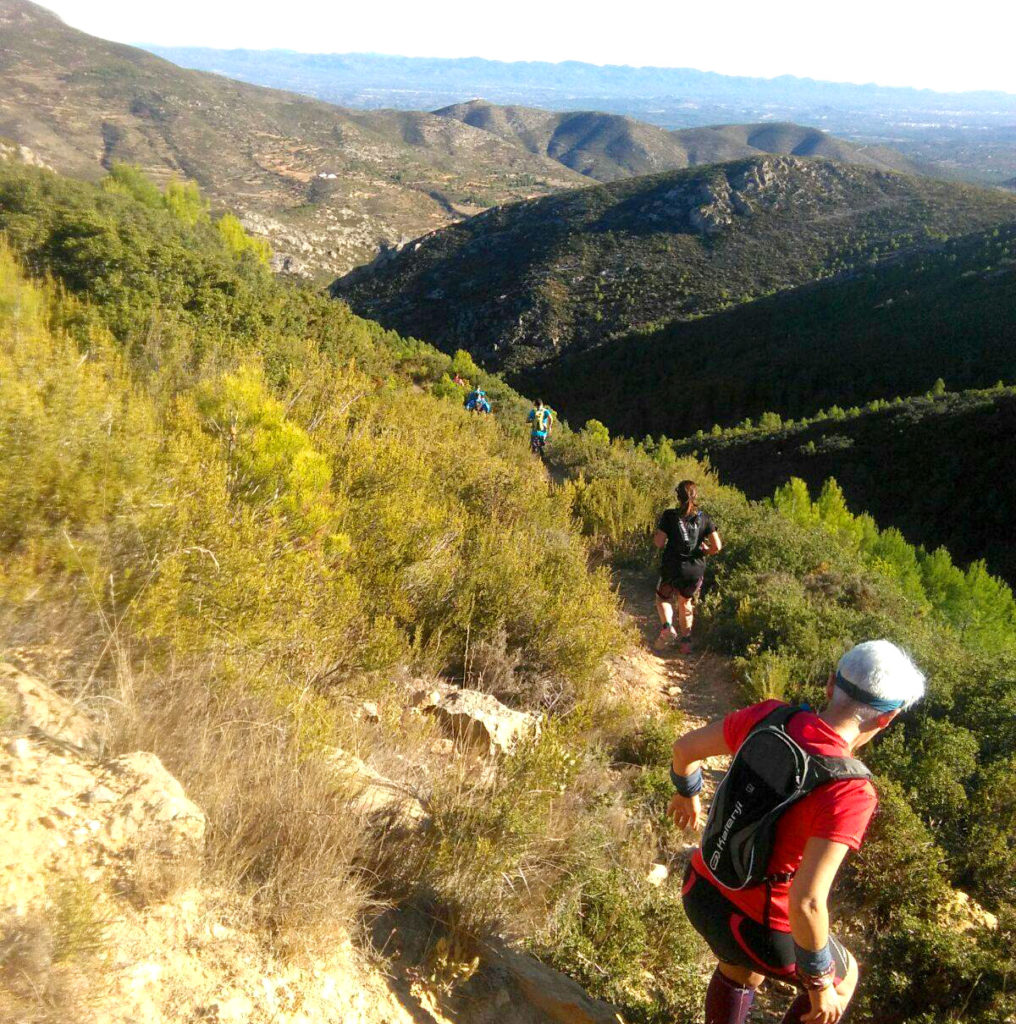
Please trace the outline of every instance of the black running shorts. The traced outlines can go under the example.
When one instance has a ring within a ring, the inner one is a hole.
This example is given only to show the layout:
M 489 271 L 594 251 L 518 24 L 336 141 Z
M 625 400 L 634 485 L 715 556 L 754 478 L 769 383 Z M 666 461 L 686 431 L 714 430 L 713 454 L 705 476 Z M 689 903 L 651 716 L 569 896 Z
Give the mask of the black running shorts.
M 702 576 L 694 580 L 689 582 L 684 580 L 674 581 L 668 581 L 662 578 L 658 582 L 656 593 L 660 600 L 667 603 L 672 603 L 679 597 L 686 599 L 694 599 L 702 588 Z
M 766 928 L 746 915 L 725 897 L 719 889 L 708 880 L 697 874 L 689 863 L 682 892 L 685 911 L 691 923 L 721 962 L 746 968 L 772 978 L 793 982 L 796 962 L 793 938 L 790 933 Z M 849 956 L 845 947 L 831 935 L 829 942 L 835 965 L 835 980 L 837 984 L 846 976 Z

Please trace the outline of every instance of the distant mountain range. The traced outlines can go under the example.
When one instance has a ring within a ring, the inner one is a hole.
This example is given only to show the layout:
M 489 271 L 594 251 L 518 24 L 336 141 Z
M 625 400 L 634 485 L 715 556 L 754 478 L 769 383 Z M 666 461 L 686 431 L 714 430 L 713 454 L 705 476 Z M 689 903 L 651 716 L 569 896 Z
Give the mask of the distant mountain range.
M 772 123 L 712 126 L 668 131 L 630 117 L 585 111 L 560 113 L 534 108 L 494 105 L 481 99 L 436 110 L 437 115 L 452 118 L 489 132 L 506 141 L 517 142 L 533 154 L 549 157 L 588 177 L 605 182 L 672 169 L 731 160 L 767 153 L 820 157 L 908 173 L 922 173 L 922 168 L 901 154 L 884 147 L 867 147 L 841 140 L 820 130 L 789 123 Z
M 450 96 L 464 89 L 480 88 L 486 93 L 539 93 L 543 102 L 580 98 L 601 99 L 628 97 L 649 101 L 686 96 L 690 103 L 696 97 L 703 103 L 743 103 L 755 107 L 777 104 L 823 104 L 837 109 L 866 108 L 882 111 L 963 109 L 997 114 L 1001 108 L 1016 109 L 1016 94 L 989 91 L 949 93 L 923 89 L 831 82 L 785 75 L 773 78 L 734 76 L 692 69 L 591 64 L 577 61 L 547 62 L 508 62 L 478 58 L 426 58 L 357 53 L 300 53 L 284 49 L 262 50 L 141 45 L 179 64 L 259 82 L 272 77 L 275 87 L 314 87 L 334 101 L 366 100 L 375 94 L 400 93 L 408 98 L 420 95 Z
M 182 69 L 145 51 L 100 40 L 68 27 L 48 11 L 25 0 L 0 0 L 0 134 L 31 149 L 63 173 L 95 178 L 116 161 L 136 163 L 161 182 L 172 175 L 191 177 L 217 202 L 242 212 L 254 228 L 269 236 L 285 269 L 338 273 L 375 256 L 380 248 L 414 237 L 497 203 L 584 183 L 583 177 L 559 163 L 451 118 L 407 111 L 350 112 L 323 102 Z
M 730 76 L 688 69 L 594 65 L 572 61 L 554 63 L 401 57 L 372 54 L 305 54 L 282 50 L 257 51 L 153 46 L 149 49 L 177 63 L 268 86 L 289 89 L 348 106 L 430 109 L 482 97 L 495 103 L 568 111 L 590 109 L 631 116 L 668 129 L 769 120 L 811 124 L 863 144 L 889 146 L 945 175 L 996 184 L 1016 174 L 1016 95 L 995 92 L 941 93 L 930 90 L 828 82 L 785 76 L 770 79 Z
M 335 290 L 359 312 L 401 332 L 424 338 L 448 350 L 467 348 L 492 366 L 517 371 L 532 365 L 552 365 L 564 354 L 612 343 L 625 360 L 621 339 L 713 313 L 826 277 L 849 274 L 878 261 L 938 245 L 942 239 L 1016 220 L 1016 197 L 1001 190 L 986 190 L 829 161 L 782 156 L 757 156 L 750 159 L 636 178 L 501 207 L 434 233 L 336 282 Z M 587 359 L 585 382 L 596 381 L 600 354 Z

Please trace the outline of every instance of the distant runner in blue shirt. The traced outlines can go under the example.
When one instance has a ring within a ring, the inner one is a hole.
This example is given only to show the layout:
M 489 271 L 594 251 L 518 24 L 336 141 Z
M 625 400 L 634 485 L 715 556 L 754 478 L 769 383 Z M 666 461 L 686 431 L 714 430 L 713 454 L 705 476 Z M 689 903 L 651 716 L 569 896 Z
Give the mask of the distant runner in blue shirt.
M 553 422 L 553 411 L 544 405 L 543 400 L 538 400 L 527 416 L 527 422 L 531 424 L 530 448 L 533 453 L 543 456 L 547 439 L 552 430 Z
M 464 404 L 465 410 L 485 414 L 491 413 L 492 409 L 491 405 L 483 389 L 477 388 L 466 397 Z

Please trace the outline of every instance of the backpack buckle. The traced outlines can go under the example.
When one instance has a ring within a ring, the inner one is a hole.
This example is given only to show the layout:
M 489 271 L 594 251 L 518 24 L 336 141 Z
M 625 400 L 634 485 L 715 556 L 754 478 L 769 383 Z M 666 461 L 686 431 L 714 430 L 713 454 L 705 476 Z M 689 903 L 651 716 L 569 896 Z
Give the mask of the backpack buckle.
M 764 882 L 770 885 L 777 884 L 782 884 L 790 882 L 794 877 L 797 871 L 788 871 L 765 876 Z

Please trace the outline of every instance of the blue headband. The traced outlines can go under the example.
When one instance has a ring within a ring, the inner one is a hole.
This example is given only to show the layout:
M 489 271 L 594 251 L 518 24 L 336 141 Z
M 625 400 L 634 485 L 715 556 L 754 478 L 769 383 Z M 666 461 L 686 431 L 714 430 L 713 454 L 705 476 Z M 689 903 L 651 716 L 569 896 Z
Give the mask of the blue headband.
M 875 697 L 844 678 L 838 670 L 835 677 L 836 685 L 853 700 L 871 707 L 880 712 L 887 712 L 900 709 L 907 703 L 902 700 L 896 701 Z

